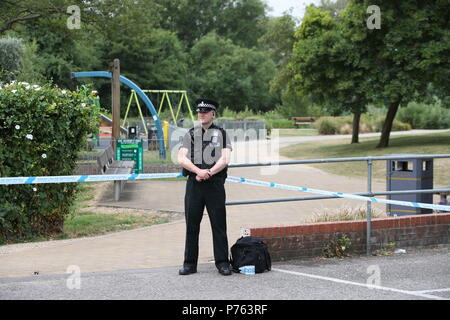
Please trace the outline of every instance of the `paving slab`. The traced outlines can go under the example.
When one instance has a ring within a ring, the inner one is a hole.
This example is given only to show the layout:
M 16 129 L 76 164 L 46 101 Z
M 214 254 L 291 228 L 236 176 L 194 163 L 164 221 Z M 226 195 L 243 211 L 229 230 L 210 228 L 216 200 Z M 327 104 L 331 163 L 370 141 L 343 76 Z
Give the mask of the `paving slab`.
M 68 240 L 50 241 L 31 244 L 0 246 L 0 278 L 30 276 L 36 272 L 42 275 L 64 274 L 69 266 L 76 265 L 84 272 L 91 272 L 176 266 L 181 266 L 183 259 L 185 232 L 185 222 L 183 218 L 184 181 L 133 181 L 126 184 L 120 202 L 112 201 L 113 193 L 108 194 L 99 201 L 98 205 L 128 208 L 170 211 L 179 213 L 179 219 L 169 223 L 99 236 Z M 243 228 L 250 227 L 295 224 L 307 221 L 317 213 L 330 211 L 342 207 L 365 206 L 360 201 L 341 199 L 231 206 L 227 207 L 228 238 L 230 247 L 240 236 Z M 261 167 L 229 168 L 230 175 L 340 192 L 361 192 L 366 190 L 367 180 L 333 175 L 305 165 L 295 166 L 278 166 L 277 170 Z M 310 195 L 304 193 L 237 184 L 226 182 L 227 200 L 242 200 Z M 213 260 L 212 235 L 206 211 L 202 222 L 199 243 L 199 264 L 209 263 Z M 280 147 L 299 142 L 298 137 L 280 138 L 278 145 L 262 145 L 271 151 L 259 157 L 259 161 L 270 161 L 285 160 L 277 154 Z M 255 147 L 263 148 L 254 143 L 236 143 L 233 152 L 240 154 L 255 154 Z M 385 181 L 374 181 L 372 190 L 385 190 Z M 375 204 L 375 208 L 384 210 L 384 205 Z M 310 137 L 304 137 L 308 142 Z

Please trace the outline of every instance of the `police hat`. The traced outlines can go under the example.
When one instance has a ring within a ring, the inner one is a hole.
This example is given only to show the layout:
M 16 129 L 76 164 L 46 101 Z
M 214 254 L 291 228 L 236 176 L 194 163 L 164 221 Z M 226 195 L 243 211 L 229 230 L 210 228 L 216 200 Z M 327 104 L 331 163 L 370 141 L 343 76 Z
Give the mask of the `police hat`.
M 215 100 L 207 99 L 200 98 L 195 101 L 197 107 L 196 111 L 199 112 L 201 111 L 206 112 L 211 110 L 215 110 L 216 111 L 219 106 L 218 102 L 214 101 Z

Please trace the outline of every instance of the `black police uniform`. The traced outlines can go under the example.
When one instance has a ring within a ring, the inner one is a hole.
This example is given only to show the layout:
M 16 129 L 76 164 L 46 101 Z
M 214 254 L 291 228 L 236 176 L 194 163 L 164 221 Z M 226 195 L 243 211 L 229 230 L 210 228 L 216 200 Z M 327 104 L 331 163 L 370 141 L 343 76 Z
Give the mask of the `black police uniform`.
M 205 205 L 208 213 L 212 229 L 215 264 L 219 271 L 221 267 L 229 266 L 228 253 L 228 246 L 226 222 L 226 210 L 225 203 L 226 197 L 224 185 L 227 174 L 227 167 L 205 180 L 200 182 L 196 181 L 196 174 L 183 168 L 183 175 L 188 176 L 186 187 L 185 200 L 186 236 L 185 251 L 183 267 L 187 270 L 196 270 L 198 258 L 198 246 L 200 227 Z M 230 140 L 224 129 L 219 127 L 213 123 L 206 131 L 200 126 L 192 128 L 184 137 L 182 147 L 189 149 L 187 156 L 191 159 L 192 163 L 201 169 L 209 169 L 213 167 L 222 154 L 222 149 L 227 148 L 232 149 Z

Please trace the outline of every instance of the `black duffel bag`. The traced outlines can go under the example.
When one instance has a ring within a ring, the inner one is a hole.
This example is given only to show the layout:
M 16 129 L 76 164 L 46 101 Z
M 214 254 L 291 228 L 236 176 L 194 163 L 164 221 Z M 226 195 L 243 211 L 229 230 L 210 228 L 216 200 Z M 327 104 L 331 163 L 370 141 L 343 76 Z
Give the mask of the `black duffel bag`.
M 243 266 L 255 266 L 255 273 L 260 273 L 271 270 L 271 260 L 267 245 L 259 238 L 250 236 L 246 236 L 238 239 L 234 245 L 230 248 L 231 254 L 230 261 L 233 271 L 238 273 L 240 272 L 239 268 Z

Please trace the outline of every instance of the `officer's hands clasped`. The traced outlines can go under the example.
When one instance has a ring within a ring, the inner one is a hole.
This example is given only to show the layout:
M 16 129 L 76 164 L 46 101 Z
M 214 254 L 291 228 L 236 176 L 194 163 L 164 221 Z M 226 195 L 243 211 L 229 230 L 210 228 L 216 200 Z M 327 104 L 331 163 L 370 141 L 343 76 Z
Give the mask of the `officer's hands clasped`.
M 199 172 L 196 176 L 196 180 L 199 182 L 209 179 L 211 176 L 210 170 L 206 169 L 203 169 L 199 171 Z

